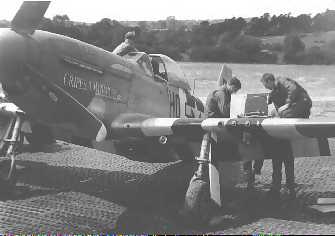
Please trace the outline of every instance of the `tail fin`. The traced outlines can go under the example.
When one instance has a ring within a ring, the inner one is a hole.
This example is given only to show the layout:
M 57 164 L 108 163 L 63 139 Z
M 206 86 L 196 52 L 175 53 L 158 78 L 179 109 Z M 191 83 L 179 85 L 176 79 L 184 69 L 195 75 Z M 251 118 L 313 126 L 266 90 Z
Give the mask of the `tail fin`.
M 33 34 L 39 25 L 50 3 L 50 1 L 24 1 L 13 19 L 11 23 L 11 26 L 13 30 L 19 33 L 29 34 Z
M 228 80 L 232 79 L 232 71 L 228 66 L 224 64 L 221 69 L 220 75 L 217 82 L 217 86 L 220 87 L 226 83 L 227 83 Z

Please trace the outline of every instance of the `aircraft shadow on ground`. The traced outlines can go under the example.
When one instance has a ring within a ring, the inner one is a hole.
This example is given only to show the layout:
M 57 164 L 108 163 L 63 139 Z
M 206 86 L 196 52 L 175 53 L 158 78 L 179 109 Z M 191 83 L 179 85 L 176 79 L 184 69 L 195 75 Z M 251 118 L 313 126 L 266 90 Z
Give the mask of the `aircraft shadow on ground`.
M 189 180 L 193 173 L 193 167 L 190 163 L 176 162 L 163 168 L 152 174 L 139 173 L 120 171 L 109 171 L 96 169 L 76 167 L 58 166 L 52 166 L 45 163 L 41 163 L 30 161 L 18 161 L 19 166 L 20 165 L 25 167 L 18 175 L 19 182 L 28 184 L 57 189 L 64 191 L 75 191 L 87 193 L 94 195 L 98 195 L 107 200 L 116 201 L 126 205 L 152 205 L 158 202 L 171 201 L 180 199 L 186 192 Z
M 139 173 L 120 171 L 110 171 L 95 169 L 74 167 L 58 166 L 54 166 L 39 162 L 18 160 L 17 164 L 23 168 L 18 173 L 17 193 L 13 196 L 6 196 L 2 200 L 9 201 L 23 200 L 31 198 L 47 197 L 49 194 L 53 195 L 80 192 L 126 207 L 126 209 L 118 218 L 117 229 L 108 229 L 120 232 L 157 232 L 157 230 L 163 230 L 167 232 L 178 232 L 176 223 L 175 214 L 182 205 L 189 181 L 193 174 L 194 166 L 190 163 L 185 163 L 180 161 L 168 164 L 165 163 L 163 168 L 158 168 L 156 172 L 149 172 Z M 142 168 L 150 168 L 150 164 L 147 166 L 142 166 Z M 167 219 L 174 219 L 173 222 Z

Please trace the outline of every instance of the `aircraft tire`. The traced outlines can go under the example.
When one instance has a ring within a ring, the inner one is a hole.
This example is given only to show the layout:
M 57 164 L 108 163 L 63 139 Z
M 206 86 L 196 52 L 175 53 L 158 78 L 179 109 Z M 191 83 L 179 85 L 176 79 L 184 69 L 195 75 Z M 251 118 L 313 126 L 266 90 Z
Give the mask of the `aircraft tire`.
M 186 193 L 184 207 L 180 213 L 186 224 L 190 224 L 194 225 L 195 223 L 199 225 L 203 225 L 207 224 L 210 218 L 210 212 L 211 208 L 209 191 L 210 191 L 209 183 L 206 181 L 195 176 L 191 179 L 189 187 Z

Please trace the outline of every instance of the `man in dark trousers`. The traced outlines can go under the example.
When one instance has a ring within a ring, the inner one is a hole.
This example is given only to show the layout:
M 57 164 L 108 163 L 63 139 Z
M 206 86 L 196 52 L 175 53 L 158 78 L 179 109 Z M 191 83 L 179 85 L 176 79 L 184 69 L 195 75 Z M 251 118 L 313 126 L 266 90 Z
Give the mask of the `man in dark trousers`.
M 136 36 L 134 31 L 133 31 L 125 34 L 125 41 L 123 42 L 114 49 L 112 53 L 116 54 L 120 56 L 123 56 L 129 53 L 130 52 L 136 52 L 138 51 L 135 46 L 135 38 Z
M 289 78 L 284 78 L 280 77 L 276 78 L 270 73 L 266 73 L 262 76 L 261 81 L 266 89 L 272 90 L 270 91 L 268 103 L 273 103 L 275 107 L 278 116 L 282 118 L 309 118 L 312 105 L 311 99 L 305 89 L 295 81 Z M 295 198 L 295 188 L 294 165 L 294 159 L 290 142 L 286 140 L 279 140 L 276 144 L 276 149 L 278 149 L 273 156 L 272 161 L 273 170 L 272 179 L 272 187 L 268 194 L 275 198 L 279 198 L 280 194 L 282 174 L 281 170 L 282 168 L 282 163 L 284 163 L 286 176 L 286 185 L 288 189 L 290 198 Z

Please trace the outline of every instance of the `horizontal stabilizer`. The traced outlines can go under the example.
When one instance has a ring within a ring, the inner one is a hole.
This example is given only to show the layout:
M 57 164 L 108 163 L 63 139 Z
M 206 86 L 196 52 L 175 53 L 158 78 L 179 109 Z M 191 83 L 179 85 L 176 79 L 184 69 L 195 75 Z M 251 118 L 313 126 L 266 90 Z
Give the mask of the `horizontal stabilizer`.
M 29 34 L 33 34 L 34 32 L 38 27 L 43 18 L 46 11 L 50 3 L 50 1 L 24 1 L 20 8 L 13 19 L 11 23 L 11 26 L 13 30 L 18 32 L 21 33 Z

